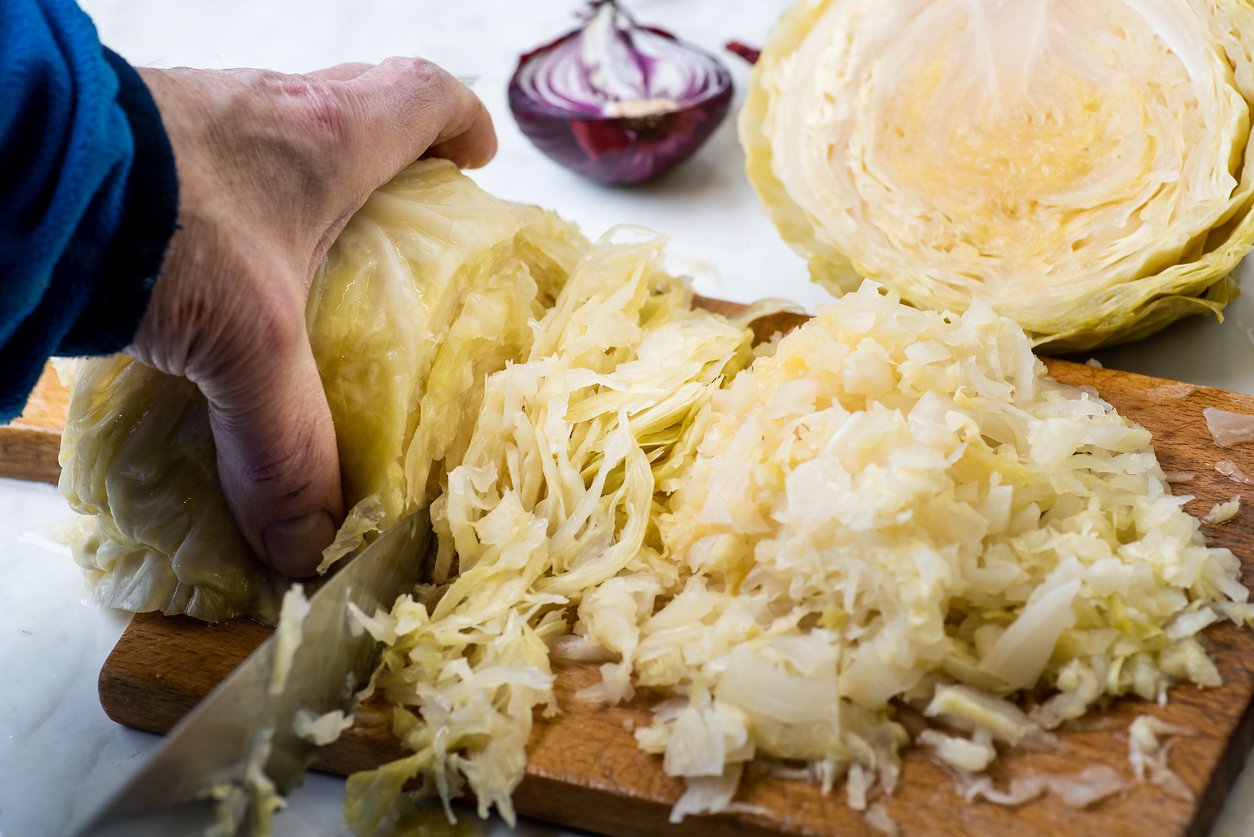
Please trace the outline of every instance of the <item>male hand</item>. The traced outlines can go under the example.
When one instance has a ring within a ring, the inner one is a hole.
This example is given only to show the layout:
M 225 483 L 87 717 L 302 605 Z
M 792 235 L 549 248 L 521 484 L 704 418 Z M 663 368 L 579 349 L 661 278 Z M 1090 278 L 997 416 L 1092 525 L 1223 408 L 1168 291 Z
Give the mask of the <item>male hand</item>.
M 141 362 L 194 381 L 207 398 L 223 488 L 240 528 L 260 557 L 290 578 L 311 575 L 343 514 L 339 465 L 331 416 L 306 333 L 305 304 L 314 272 L 343 226 L 372 192 L 421 155 L 441 156 L 467 168 L 483 165 L 495 154 L 496 142 L 488 112 L 467 87 L 430 63 L 414 59 L 390 59 L 379 65 L 347 64 L 302 76 L 259 71 L 140 70 L 159 108 L 173 147 L 180 184 L 179 229 L 172 240 L 150 302 L 129 353 Z

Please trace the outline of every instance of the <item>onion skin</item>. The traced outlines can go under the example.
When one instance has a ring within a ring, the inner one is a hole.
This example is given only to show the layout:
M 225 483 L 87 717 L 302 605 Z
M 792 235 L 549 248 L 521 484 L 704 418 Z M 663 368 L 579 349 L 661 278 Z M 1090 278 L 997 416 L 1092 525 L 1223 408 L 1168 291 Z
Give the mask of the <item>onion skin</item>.
M 755 65 L 760 58 L 762 49 L 750 46 L 742 42 L 733 40 L 728 42 L 724 47 L 730 52 L 738 56 L 751 65 Z
M 523 55 L 509 85 L 508 98 L 511 111 L 521 130 L 540 151 L 561 165 L 583 176 L 606 184 L 627 185 L 641 183 L 661 175 L 690 157 L 710 136 L 726 117 L 733 95 L 731 76 L 713 56 L 700 53 L 717 67 L 719 84 L 703 98 L 683 103 L 675 110 L 644 116 L 610 117 L 579 114 L 527 94 L 519 82 L 520 74 L 528 62 L 578 36 L 581 30 L 576 30 Z M 649 32 L 674 40 L 674 36 L 662 30 L 649 27 Z

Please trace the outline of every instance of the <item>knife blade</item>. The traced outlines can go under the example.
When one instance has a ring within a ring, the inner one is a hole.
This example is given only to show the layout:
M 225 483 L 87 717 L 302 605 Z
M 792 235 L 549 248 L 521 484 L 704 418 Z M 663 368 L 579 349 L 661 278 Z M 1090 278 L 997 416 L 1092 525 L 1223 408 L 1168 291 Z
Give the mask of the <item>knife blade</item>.
M 281 652 L 277 630 L 170 732 L 154 754 L 74 833 L 81 835 L 158 833 L 177 833 L 213 825 L 217 804 L 209 795 L 240 787 L 245 806 L 256 805 L 255 784 L 269 780 L 284 796 L 297 786 L 318 748 L 294 731 L 295 712 L 305 709 L 317 715 L 351 708 L 352 696 L 365 685 L 379 657 L 378 643 L 351 620 L 348 607 L 351 603 L 370 615 L 379 607 L 389 610 L 396 597 L 430 575 L 433 558 L 431 524 L 425 509 L 396 524 L 349 561 L 312 596 L 286 678 L 279 684 L 273 670 Z M 238 811 L 247 830 L 257 811 Z

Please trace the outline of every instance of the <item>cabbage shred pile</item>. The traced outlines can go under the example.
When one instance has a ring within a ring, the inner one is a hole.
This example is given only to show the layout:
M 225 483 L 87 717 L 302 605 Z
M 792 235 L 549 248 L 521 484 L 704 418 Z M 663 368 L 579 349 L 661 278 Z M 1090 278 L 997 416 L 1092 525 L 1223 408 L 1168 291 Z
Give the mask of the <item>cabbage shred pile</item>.
M 1228 550 L 1208 548 L 1182 497 L 1172 497 L 1145 432 L 1095 395 L 1049 380 L 1020 328 L 979 304 L 962 317 L 914 311 L 870 283 L 783 339 L 725 388 L 716 377 L 704 385 L 706 406 L 685 415 L 701 444 L 693 463 L 685 441 L 676 478 L 655 480 L 636 502 L 651 505 L 661 543 L 628 509 L 603 517 L 603 536 L 579 543 L 572 534 L 630 495 L 629 485 L 604 475 L 640 454 L 620 424 L 601 431 L 606 460 L 597 467 L 566 467 L 566 451 L 586 445 L 585 411 L 570 409 L 569 386 L 551 380 L 560 359 L 514 367 L 492 377 L 471 448 L 484 450 L 450 473 L 448 492 L 435 503 L 443 552 L 461 555 L 463 577 L 445 592 L 430 588 L 362 621 L 392 648 L 376 684 L 390 700 L 404 702 L 396 726 L 416 755 L 351 782 L 350 823 L 363 832 L 379 831 L 390 815 L 380 803 L 417 775 L 444 798 L 464 786 L 511 818 L 507 793 L 522 776 L 532 706 L 554 709 L 548 646 L 569 649 L 567 609 L 578 604 L 573 650 L 603 652 L 602 681 L 581 698 L 616 703 L 644 690 L 659 699 L 654 725 L 637 731 L 637 743 L 688 784 L 672 818 L 727 808 L 749 760 L 806 762 L 809 776 L 828 785 L 844 776 L 848 804 L 866 810 L 898 781 L 907 733 L 894 719 L 893 701 L 909 703 L 967 736 L 930 730 L 918 741 L 963 775 L 979 775 L 996 757 L 996 746 L 1036 739 L 1107 697 L 1131 693 L 1155 701 L 1180 679 L 1214 687 L 1220 676 L 1195 635 L 1213 621 L 1251 618 L 1237 560 Z M 615 409 L 652 404 L 660 395 L 615 388 Z M 554 425 L 552 401 L 527 399 L 555 388 L 565 419 Z M 574 584 L 569 566 L 593 566 Z M 580 371 L 575 380 L 609 382 Z
M 760 359 L 711 402 L 699 458 L 680 484 L 661 525 L 668 556 L 681 571 L 681 582 L 617 579 L 585 598 L 582 627 L 591 638 L 609 633 L 601 626 L 625 620 L 636 683 L 686 699 L 637 736 L 644 748 L 663 753 L 668 772 L 689 778 L 692 810 L 715 810 L 731 798 L 742 763 L 756 756 L 809 761 L 817 776 L 848 774 L 848 802 L 862 809 L 873 786 L 890 791 L 897 779 L 905 730 L 893 720 L 895 699 L 972 733 L 970 739 L 933 738 L 938 756 L 960 770 L 978 773 L 994 758 L 993 741 L 1014 744 L 1077 717 L 1106 696 L 1128 694 L 1159 701 L 1174 681 L 1218 686 L 1221 678 L 1195 634 L 1216 620 L 1246 621 L 1252 614 L 1233 553 L 1206 547 L 1197 521 L 1180 508 L 1190 498 L 1172 496 L 1150 445 L 1150 435 L 1093 394 L 1050 380 L 1021 329 L 978 303 L 961 317 L 912 310 L 869 283 L 780 341 L 774 355 Z M 629 584 L 652 604 L 640 609 L 618 593 Z
M 411 510 L 429 504 L 439 543 L 435 574 L 385 611 L 354 615 L 387 649 L 369 688 L 393 705 L 393 730 L 412 755 L 350 779 L 346 818 L 358 833 L 389 833 L 417 800 L 470 793 L 511 821 L 534 712 L 556 713 L 551 661 L 557 653 L 601 661 L 601 680 L 579 699 L 615 704 L 644 694 L 657 711 L 635 739 L 688 787 L 672 817 L 727 809 L 751 759 L 831 785 L 843 777 L 848 804 L 876 815 L 876 798 L 896 784 L 908 735 L 894 717 L 902 702 L 946 723 L 917 741 L 977 785 L 1001 746 L 1033 740 L 1113 694 L 1159 700 L 1177 680 L 1217 686 L 1220 676 L 1196 636 L 1212 622 L 1252 618 L 1235 556 L 1207 545 L 1158 466 L 1148 434 L 1095 395 L 1049 380 L 1021 328 L 979 303 L 961 316 L 917 311 L 870 282 L 789 335 L 753 350 L 746 326 L 693 308 L 689 287 L 663 270 L 660 238 L 624 227 L 593 244 L 553 214 L 491 198 L 444 162 L 420 162 L 374 195 L 336 243 L 310 294 L 309 329 L 335 419 L 351 512 L 324 566 Z M 120 359 L 89 364 L 74 389 L 62 488 L 89 517 L 77 551 L 104 603 L 216 618 L 273 614 L 279 583 L 254 567 L 221 499 L 203 406 L 195 392 Z
M 533 707 L 556 711 L 547 643 L 567 632 L 568 611 L 589 591 L 616 577 L 678 575 L 663 558 L 656 516 L 699 443 L 695 419 L 719 387 L 747 361 L 750 333 L 711 314 L 691 310 L 691 295 L 683 284 L 659 271 L 660 241 L 654 238 L 634 243 L 603 242 L 591 248 L 576 267 L 553 308 L 534 327 L 534 342 L 528 360 L 488 376 L 469 446 L 460 465 L 448 473 L 446 489 L 431 506 L 439 542 L 438 568 L 457 568 L 451 583 L 424 587 L 397 602 L 392 613 L 362 617 L 369 631 L 390 645 L 372 685 L 396 706 L 394 727 L 414 756 L 350 780 L 348 819 L 356 830 L 373 834 L 390 815 L 388 804 L 405 782 L 421 776 L 424 790 L 446 799 L 467 784 L 479 800 L 481 815 L 493 805 L 512 822 L 511 792 L 523 775 Z

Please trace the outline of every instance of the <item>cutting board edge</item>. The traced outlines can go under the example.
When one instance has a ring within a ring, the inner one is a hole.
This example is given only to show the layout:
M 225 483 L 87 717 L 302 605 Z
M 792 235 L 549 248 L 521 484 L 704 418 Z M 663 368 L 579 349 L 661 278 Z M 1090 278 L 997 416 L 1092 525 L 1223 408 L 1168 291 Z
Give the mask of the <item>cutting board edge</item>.
M 61 470 L 58 459 L 61 439 L 59 430 L 37 428 L 15 423 L 8 426 L 0 427 L 0 476 L 26 481 L 47 483 L 55 485 L 59 482 Z
M 608 763 L 601 781 L 589 771 L 571 779 L 572 769 L 561 764 L 553 742 L 545 742 L 545 732 L 559 732 L 564 711 L 554 720 L 538 719 L 528 746 L 529 760 L 526 774 L 515 794 L 517 813 L 562 825 L 622 837 L 653 834 L 689 837 L 702 834 L 809 837 L 837 832 L 815 827 L 811 817 L 789 817 L 788 828 L 763 826 L 745 812 L 690 818 L 679 824 L 668 823 L 669 811 L 682 789 L 677 780 L 661 775 L 657 758 L 631 747 L 633 759 L 649 763 L 653 778 L 643 786 L 628 773 L 625 784 L 617 783 L 612 763 Z M 1248 701 L 1237 725 L 1206 774 L 1194 774 L 1189 782 L 1202 790 L 1187 816 L 1163 815 L 1165 831 L 1139 830 L 1134 822 L 1111 829 L 1107 821 L 1095 820 L 1110 837 L 1139 837 L 1143 835 L 1207 835 L 1239 770 L 1254 720 L 1254 702 Z M 386 710 L 364 719 L 364 728 L 356 724 L 339 740 L 326 748 L 313 769 L 342 776 L 408 755 L 391 738 Z M 142 636 L 176 625 L 172 645 L 189 639 L 189 630 L 243 632 L 248 642 L 230 644 L 243 657 L 270 630 L 242 618 L 215 626 L 197 625 L 187 618 L 137 613 L 127 630 Z M 936 822 L 937 831 L 903 831 L 956 837 L 970 833 L 968 826 L 988 823 L 989 810 L 997 816 L 1009 810 L 985 802 L 966 807 L 948 781 L 933 789 L 952 797 L 957 822 Z M 131 682 L 125 677 L 102 678 L 102 702 L 107 707 L 125 693 L 135 696 L 151 708 L 155 685 L 165 681 L 140 667 Z M 179 719 L 177 706 L 187 702 L 163 702 L 163 712 L 146 717 L 133 711 L 108 711 L 113 719 L 151 732 L 166 733 Z M 840 808 L 840 834 L 877 834 L 858 815 L 846 810 L 839 788 L 824 798 Z M 579 713 L 569 700 L 586 682 L 569 680 L 561 670 L 573 664 L 559 664 L 559 705 Z M 1123 714 L 1123 725 L 1134 714 L 1158 711 L 1154 705 L 1129 696 L 1115 703 L 1132 712 Z M 1166 707 L 1194 705 L 1216 689 L 1185 689 Z M 631 707 L 604 707 L 595 711 L 610 714 L 598 724 L 622 736 L 618 717 Z M 1230 684 L 1254 681 L 1253 664 L 1228 674 Z M 1162 791 L 1149 785 L 1136 785 L 1136 799 L 1159 795 Z M 580 666 L 583 680 L 597 676 L 595 666 Z M 1024 834 L 1054 835 L 1060 832 L 1025 827 Z M 387 753 L 381 757 L 380 740 L 390 741 Z M 616 794 L 603 788 L 606 782 L 622 791 Z M 660 791 L 658 781 L 674 786 Z M 119 646 L 136 640 L 124 636 Z M 1121 756 L 1121 773 L 1129 772 Z M 630 810 L 630 817 L 623 821 L 623 809 Z M 169 667 L 173 654 L 161 664 Z M 124 653 L 120 664 L 129 667 Z M 141 682 L 147 673 L 147 689 Z M 811 785 L 807 793 L 818 793 Z
M 1254 698 L 1247 703 L 1212 770 L 1195 802 L 1195 814 L 1183 833 L 1185 837 L 1210 837 L 1211 832 L 1223 809 L 1227 799 L 1243 770 L 1254 746 Z M 1254 681 L 1254 669 L 1248 668 L 1243 672 L 1248 681 Z M 1226 683 L 1216 688 L 1223 689 Z

